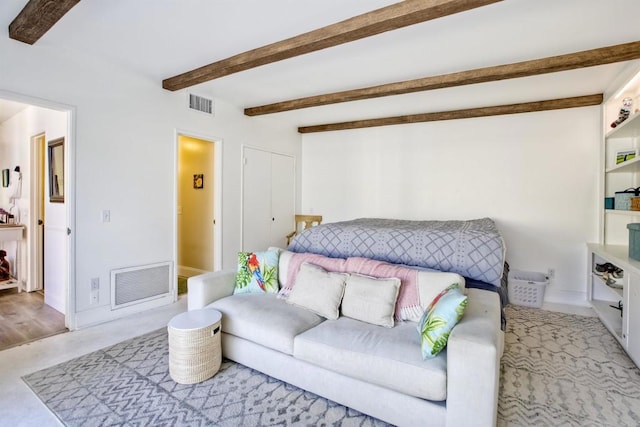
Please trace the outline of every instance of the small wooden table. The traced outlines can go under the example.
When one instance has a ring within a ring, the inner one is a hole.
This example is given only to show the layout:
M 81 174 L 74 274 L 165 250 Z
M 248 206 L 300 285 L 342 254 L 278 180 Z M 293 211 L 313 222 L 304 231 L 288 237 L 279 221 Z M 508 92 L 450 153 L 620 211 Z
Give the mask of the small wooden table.
M 169 370 L 171 378 L 176 382 L 182 384 L 193 384 L 207 380 L 217 373 L 221 364 L 221 313 L 216 310 L 207 308 L 185 312 L 175 316 L 168 324 L 169 350 Z
M 20 273 L 21 269 L 21 261 L 19 258 L 21 250 L 21 242 L 23 238 L 25 226 L 21 224 L 4 224 L 0 224 L 0 242 L 9 241 L 16 241 L 16 247 L 14 261 L 14 266 L 16 274 L 15 276 L 8 280 L 0 282 L 0 290 L 13 288 L 17 288 L 20 293 L 22 290 L 22 278 Z

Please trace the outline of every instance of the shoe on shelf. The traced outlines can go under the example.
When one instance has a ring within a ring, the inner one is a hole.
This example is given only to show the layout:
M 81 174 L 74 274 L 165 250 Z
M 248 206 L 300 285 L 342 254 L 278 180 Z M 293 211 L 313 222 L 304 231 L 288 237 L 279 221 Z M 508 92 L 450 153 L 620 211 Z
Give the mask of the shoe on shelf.
M 614 266 L 612 264 L 607 262 L 608 263 L 598 264 L 596 262 L 594 269 L 596 274 L 599 275 L 603 275 L 606 271 L 607 273 L 612 266 Z
M 613 278 L 622 278 L 624 273 L 622 269 L 615 266 L 613 266 L 613 268 L 609 271 Z
M 614 278 L 622 278 L 624 273 L 622 269 L 608 262 L 601 264 L 596 263 L 594 267 L 594 271 L 596 275 L 602 275 L 608 272 Z
M 613 278 L 611 273 L 607 272 L 606 272 L 602 274 L 602 278 L 607 286 L 608 286 L 614 289 L 623 289 L 623 285 L 618 283 L 615 278 Z
M 607 270 L 605 264 L 598 264 L 596 263 L 594 268 L 594 272 L 598 275 L 602 276 Z

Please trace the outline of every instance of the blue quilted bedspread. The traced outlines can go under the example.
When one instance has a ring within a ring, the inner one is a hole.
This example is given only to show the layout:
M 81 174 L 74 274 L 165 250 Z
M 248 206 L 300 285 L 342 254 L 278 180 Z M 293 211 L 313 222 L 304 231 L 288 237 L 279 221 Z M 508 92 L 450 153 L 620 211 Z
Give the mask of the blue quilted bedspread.
M 322 224 L 303 231 L 294 238 L 288 249 L 294 252 L 310 252 L 332 257 L 346 258 L 352 256 L 359 256 L 393 263 L 434 269 L 439 271 L 454 272 L 466 277 L 488 283 L 500 287 L 505 260 L 505 248 L 503 239 L 492 219 L 486 218 L 462 221 L 418 221 L 363 218 L 349 221 Z

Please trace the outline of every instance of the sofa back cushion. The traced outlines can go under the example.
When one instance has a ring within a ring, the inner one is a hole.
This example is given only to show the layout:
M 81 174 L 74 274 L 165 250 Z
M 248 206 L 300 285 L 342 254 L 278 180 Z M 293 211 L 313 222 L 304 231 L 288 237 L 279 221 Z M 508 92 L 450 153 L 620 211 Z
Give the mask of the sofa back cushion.
M 456 273 L 428 271 L 420 271 L 418 274 L 418 287 L 420 302 L 423 312 L 439 294 L 450 286 L 457 283 L 462 293 L 466 293 L 465 285 L 465 281 L 463 277 Z M 414 320 L 419 322 L 419 318 Z

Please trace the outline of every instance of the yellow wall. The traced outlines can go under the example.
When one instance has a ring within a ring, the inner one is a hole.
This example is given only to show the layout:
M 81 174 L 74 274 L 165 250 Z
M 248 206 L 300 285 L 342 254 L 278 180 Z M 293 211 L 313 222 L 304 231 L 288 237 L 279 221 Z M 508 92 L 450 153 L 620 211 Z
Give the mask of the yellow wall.
M 192 268 L 200 270 L 213 271 L 214 267 L 213 240 L 214 222 L 214 143 L 184 136 L 179 136 L 178 184 L 178 262 L 179 266 Z M 203 189 L 194 189 L 194 174 L 204 174 Z

